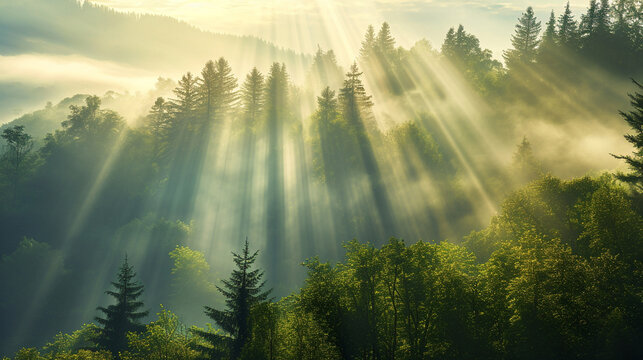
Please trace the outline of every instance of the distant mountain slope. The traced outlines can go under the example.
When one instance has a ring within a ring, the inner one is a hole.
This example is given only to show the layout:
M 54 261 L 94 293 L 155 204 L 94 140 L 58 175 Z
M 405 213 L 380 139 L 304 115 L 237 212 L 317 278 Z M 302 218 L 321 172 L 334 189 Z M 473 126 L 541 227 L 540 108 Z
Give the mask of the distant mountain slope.
M 212 33 L 202 31 L 186 23 L 173 18 L 155 15 L 143 15 L 120 13 L 107 8 L 86 2 L 81 4 L 75 0 L 20 0 L 18 1 L 0 1 L 0 55 L 14 55 L 34 52 L 61 55 L 77 54 L 101 60 L 108 60 L 142 67 L 166 70 L 189 69 L 197 65 L 202 65 L 207 59 L 225 56 L 236 70 L 245 74 L 253 65 L 265 69 L 274 61 L 283 62 L 294 72 L 308 61 L 309 57 L 275 46 L 257 38 Z
M 125 91 L 144 91 L 153 86 L 153 79 L 159 76 L 176 78 L 189 70 L 198 74 L 207 60 L 225 57 L 240 80 L 255 66 L 264 73 L 274 61 L 285 63 L 294 82 L 302 79 L 312 57 L 279 47 L 254 37 L 219 34 L 204 31 L 176 19 L 163 16 L 120 13 L 106 7 L 70 0 L 0 0 L 0 124 L 41 107 L 47 102 L 79 93 L 104 94 L 106 90 Z M 145 87 L 134 88 L 126 81 L 139 78 L 152 79 L 145 82 Z

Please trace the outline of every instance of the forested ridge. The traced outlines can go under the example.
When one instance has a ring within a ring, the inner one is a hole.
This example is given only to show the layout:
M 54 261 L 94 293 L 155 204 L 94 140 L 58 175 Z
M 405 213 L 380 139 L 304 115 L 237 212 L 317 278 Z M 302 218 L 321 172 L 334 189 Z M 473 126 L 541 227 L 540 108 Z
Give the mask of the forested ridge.
M 449 29 L 439 50 L 423 39 L 408 49 L 397 46 L 389 24 L 367 28 L 355 62 L 341 67 L 333 50 L 318 49 L 302 82 L 294 82 L 285 63 L 250 69 L 245 77 L 237 78 L 225 56 L 206 62 L 200 70 L 187 72 L 177 81 L 160 78 L 156 88 L 145 95 L 76 95 L 2 126 L 0 176 L 0 354 L 8 359 L 608 359 L 643 358 L 643 26 L 641 1 L 591 1 L 583 14 L 573 14 L 568 3 L 542 22 L 529 7 L 521 14 L 502 63 L 461 25 Z M 582 133 L 622 131 L 631 153 L 609 148 L 600 150 L 623 166 L 607 171 L 585 152 L 595 139 Z M 114 109 L 149 103 L 144 115 L 127 119 Z

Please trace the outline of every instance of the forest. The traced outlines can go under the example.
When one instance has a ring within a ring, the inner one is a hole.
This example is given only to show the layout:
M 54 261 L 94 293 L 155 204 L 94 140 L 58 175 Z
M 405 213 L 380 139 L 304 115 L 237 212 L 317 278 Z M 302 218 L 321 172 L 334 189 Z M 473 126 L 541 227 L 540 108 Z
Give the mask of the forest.
M 0 125 L 0 357 L 7 360 L 254 359 L 360 359 L 364 360 L 469 359 L 643 359 L 643 3 L 639 0 L 591 0 L 582 13 L 574 13 L 568 2 L 553 10 L 547 19 L 539 19 L 531 6 L 523 10 L 510 37 L 512 46 L 497 58 L 460 24 L 450 28 L 437 48 L 424 38 L 407 48 L 398 45 L 388 22 L 366 28 L 353 62 L 342 65 L 333 49 L 320 48 L 309 58 L 259 42 L 264 59 L 248 69 L 234 69 L 226 56 L 203 59 L 199 68 L 185 69 L 178 80 L 161 77 L 148 93 L 76 94 Z M 129 17 L 92 5 L 72 4 L 69 9 L 86 15 L 119 17 L 126 28 L 158 18 Z M 133 58 L 139 40 L 132 38 L 122 41 Z M 139 61 L 154 62 L 152 43 Z M 185 31 L 205 42 L 212 38 L 193 29 Z M 84 41 L 71 24 L 65 34 Z M 304 70 L 289 68 L 283 59 L 306 66 Z M 12 36 L 0 34 L 0 52 Z M 107 55 L 110 44 L 91 50 Z M 278 57 L 270 65 L 268 52 Z

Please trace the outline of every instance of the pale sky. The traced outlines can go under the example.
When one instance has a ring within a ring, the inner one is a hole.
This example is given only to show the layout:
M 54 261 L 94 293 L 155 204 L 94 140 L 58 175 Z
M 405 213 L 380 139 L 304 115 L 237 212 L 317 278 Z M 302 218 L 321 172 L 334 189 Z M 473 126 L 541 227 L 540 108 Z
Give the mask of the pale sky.
M 510 46 L 509 40 L 517 19 L 527 6 L 532 5 L 544 25 L 552 8 L 559 14 L 565 5 L 566 0 L 524 0 L 504 1 L 482 0 L 357 0 L 351 1 L 325 0 L 88 0 L 94 3 L 108 6 L 118 10 L 166 15 L 183 20 L 200 28 L 214 32 L 257 36 L 281 46 L 304 52 L 313 52 L 318 44 L 324 48 L 333 48 L 341 56 L 349 57 L 359 43 L 368 24 L 373 24 L 377 28 L 382 21 L 388 21 L 399 44 L 408 47 L 421 38 L 427 38 L 435 48 L 439 48 L 448 28 L 462 23 L 467 30 L 480 38 L 482 47 L 493 50 L 495 58 L 500 58 L 502 50 Z M 571 4 L 577 20 L 590 0 L 571 0 Z

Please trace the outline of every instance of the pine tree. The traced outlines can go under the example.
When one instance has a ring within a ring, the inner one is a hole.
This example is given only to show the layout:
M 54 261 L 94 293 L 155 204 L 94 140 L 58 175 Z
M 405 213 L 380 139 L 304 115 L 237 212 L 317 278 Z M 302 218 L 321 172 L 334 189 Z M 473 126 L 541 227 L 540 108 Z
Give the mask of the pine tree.
M 374 27 L 371 25 L 369 25 L 366 33 L 364 39 L 361 44 L 360 55 L 361 61 L 367 61 L 371 59 L 373 55 L 375 47 L 375 36 Z
M 541 47 L 549 47 L 555 45 L 557 36 L 555 27 L 556 25 L 556 20 L 555 15 L 552 9 L 550 16 L 550 18 L 546 25 L 547 25 L 541 41 Z
M 189 71 L 188 73 L 182 76 L 181 80 L 179 80 L 177 88 L 173 91 L 176 97 L 171 102 L 172 111 L 176 121 L 183 123 L 194 121 L 196 117 L 196 113 L 199 102 L 198 87 L 199 79 L 194 77 Z
M 215 64 L 215 102 L 214 104 L 216 113 L 214 114 L 216 122 L 220 122 L 224 117 L 228 115 L 230 111 L 235 104 L 238 98 L 238 95 L 236 91 L 237 81 L 229 64 L 224 57 L 219 58 Z
M 340 98 L 342 114 L 344 118 L 348 123 L 357 136 L 366 136 L 366 129 L 364 125 L 364 119 L 370 115 L 370 109 L 373 105 L 371 100 L 371 96 L 367 95 L 363 84 L 360 78 L 362 74 L 359 69 L 356 63 L 353 63 L 344 81 L 344 85 L 340 92 L 339 98 Z
M 571 10 L 569 1 L 566 5 L 564 13 L 559 17 L 558 22 L 558 36 L 559 44 L 565 47 L 570 48 L 575 48 L 578 44 L 578 27 L 577 23 L 574 19 Z
M 253 307 L 267 300 L 270 290 L 263 291 L 264 282 L 262 281 L 263 273 L 260 269 L 251 270 L 259 251 L 250 253 L 247 238 L 241 254 L 233 253 L 234 261 L 237 269 L 233 270 L 228 280 L 222 280 L 224 287 L 216 287 L 226 299 L 226 310 L 218 310 L 206 305 L 205 312 L 208 317 L 215 321 L 218 326 L 229 334 L 228 341 L 222 340 L 220 335 L 196 329 L 194 333 L 204 339 L 211 346 L 197 346 L 198 350 L 212 358 L 226 356 L 230 359 L 238 359 L 244 346 L 249 339 L 252 327 L 252 323 L 250 315 Z
M 203 116 L 204 124 L 210 124 L 213 120 L 215 109 L 216 80 L 217 75 L 214 62 L 210 60 L 206 64 L 202 70 L 200 82 L 198 86 L 200 105 Z
M 610 9 L 609 0 L 601 0 L 601 5 L 596 14 L 596 19 L 595 23 L 596 29 L 596 33 L 602 36 L 604 36 L 610 32 Z
M 592 34 L 595 30 L 596 26 L 596 20 L 598 9 L 598 4 L 596 0 L 591 0 L 587 12 L 581 16 L 580 31 L 582 37 L 586 38 Z
M 535 16 L 532 7 L 528 7 L 525 13 L 523 13 L 516 27 L 515 33 L 512 37 L 511 41 L 513 46 L 513 49 L 506 51 L 504 57 L 509 67 L 520 64 L 528 64 L 534 62 L 536 56 L 539 43 L 538 37 L 541 29 L 541 24 Z
M 632 155 L 612 155 L 617 158 L 625 160 L 632 170 L 630 173 L 626 174 L 621 173 L 617 175 L 619 179 L 632 185 L 640 192 L 643 192 L 643 86 L 634 80 L 634 82 L 638 88 L 638 92 L 629 95 L 631 100 L 631 104 L 634 109 L 627 113 L 621 111 L 620 114 L 636 133 L 625 135 L 626 140 L 632 144 L 635 149 Z
M 139 332 L 145 330 L 144 326 L 139 323 L 141 319 L 148 315 L 148 311 L 138 311 L 144 306 L 143 302 L 138 300 L 143 292 L 143 286 L 133 280 L 136 275 L 126 258 L 119 270 L 118 276 L 118 280 L 112 284 L 116 291 L 109 290 L 105 292 L 116 299 L 116 304 L 98 308 L 105 316 L 104 318 L 96 317 L 96 320 L 102 327 L 99 334 L 98 345 L 103 348 L 110 351 L 115 354 L 127 349 L 127 332 Z
M 390 58 L 394 54 L 395 50 L 395 41 L 391 34 L 390 26 L 387 22 L 383 22 L 375 40 L 375 46 L 378 53 L 386 58 Z
M 153 138 L 154 149 L 153 150 L 153 156 L 157 158 L 161 157 L 165 150 L 165 144 L 171 124 L 169 104 L 163 97 L 158 97 L 151 109 L 147 117 L 147 127 Z
M 256 124 L 262 111 L 264 99 L 263 97 L 264 93 L 264 77 L 255 66 L 246 77 L 246 79 L 241 88 L 241 101 L 244 113 L 245 114 L 244 119 L 245 123 L 244 126 L 246 129 L 253 128 Z

